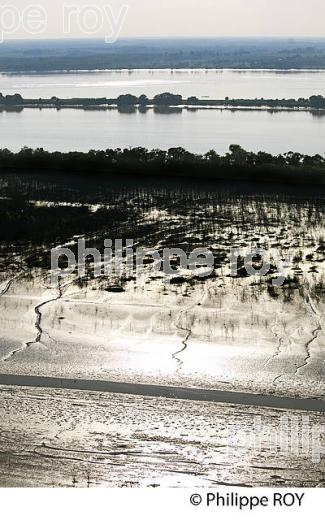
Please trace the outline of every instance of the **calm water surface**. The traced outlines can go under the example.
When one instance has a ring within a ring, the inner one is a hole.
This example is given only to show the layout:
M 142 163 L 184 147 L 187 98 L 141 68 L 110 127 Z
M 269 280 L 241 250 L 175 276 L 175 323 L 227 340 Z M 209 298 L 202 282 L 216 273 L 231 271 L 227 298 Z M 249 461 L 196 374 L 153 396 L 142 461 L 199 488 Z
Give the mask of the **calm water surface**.
M 244 71 L 236 70 L 136 70 L 132 71 L 113 71 L 87 72 L 23 75 L 12 75 L 0 74 L 0 83 L 1 91 L 5 94 L 10 94 L 18 92 L 24 96 L 32 98 L 57 96 L 62 97 L 114 97 L 124 93 L 131 93 L 137 95 L 144 94 L 151 96 L 167 91 L 180 94 L 184 97 L 195 95 L 204 98 L 222 98 L 226 97 L 247 98 L 263 97 L 268 98 L 289 98 L 308 97 L 314 94 L 325 94 L 325 71 L 274 71 L 248 70 Z
M 232 143 L 241 145 L 247 149 L 255 151 L 264 150 L 274 154 L 287 152 L 291 150 L 310 154 L 325 153 L 325 117 L 315 116 L 307 112 L 280 112 L 212 110 L 185 111 L 174 114 L 157 114 L 150 110 L 145 114 L 137 112 L 130 114 L 121 114 L 117 110 L 103 111 L 85 111 L 69 109 L 59 111 L 51 110 L 27 109 L 20 113 L 0 112 L 1 147 L 17 151 L 26 145 L 33 148 L 42 147 L 51 151 L 58 150 L 62 151 L 98 149 L 143 146 L 149 148 L 159 148 L 166 149 L 176 146 L 181 146 L 194 152 L 203 153 L 215 148 L 220 154 L 226 152 Z
M 182 146 L 194 152 L 205 152 L 212 148 L 223 154 L 232 143 L 240 144 L 248 150 L 263 150 L 276 154 L 292 150 L 310 154 L 325 153 L 325 117 L 313 115 L 309 113 L 205 110 L 192 112 L 186 110 L 178 114 L 156 114 L 151 110 L 146 113 L 122 114 L 114 110 L 103 112 L 68 110 L 63 111 L 30 109 L 19 113 L 0 113 L 0 146 L 16 151 L 24 146 L 37 147 L 61 151 L 98 149 L 112 147 L 144 146 L 148 148 Z M 113 97 L 129 92 L 138 95 L 144 93 L 151 97 L 164 91 L 169 91 L 187 96 L 196 95 L 205 98 L 217 98 L 232 97 L 253 98 L 257 97 L 274 98 L 307 97 L 313 94 L 325 94 L 325 71 L 280 72 L 268 71 L 220 71 L 188 70 L 173 71 L 167 70 L 82 72 L 40 75 L 0 75 L 0 90 L 5 94 L 18 92 L 27 97 L 93 97 L 102 96 Z

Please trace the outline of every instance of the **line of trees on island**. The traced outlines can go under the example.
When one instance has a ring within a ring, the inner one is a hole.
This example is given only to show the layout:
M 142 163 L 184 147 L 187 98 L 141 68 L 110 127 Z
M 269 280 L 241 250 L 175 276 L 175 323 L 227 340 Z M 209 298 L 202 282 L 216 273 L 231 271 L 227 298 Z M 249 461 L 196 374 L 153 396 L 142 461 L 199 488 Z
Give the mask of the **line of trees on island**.
M 301 183 L 325 185 L 325 157 L 321 155 L 310 156 L 292 152 L 276 156 L 263 152 L 254 153 L 244 150 L 240 145 L 230 145 L 229 152 L 221 156 L 216 151 L 212 150 L 202 155 L 192 153 L 180 147 L 170 149 L 166 151 L 158 149 L 149 150 L 143 147 L 122 149 L 92 150 L 86 153 L 80 152 L 72 152 L 66 153 L 46 151 L 42 148 L 32 149 L 25 147 L 18 154 L 5 149 L 0 150 L 0 173 L 17 170 L 47 172 L 59 172 L 91 174 L 102 174 L 113 176 L 126 174 L 134 176 L 148 175 L 153 177 L 164 176 L 186 177 L 200 179 L 213 179 L 217 180 L 269 182 Z
M 55 96 L 47 99 L 25 99 L 20 94 L 6 95 L 0 94 L 0 106 L 5 108 L 44 107 L 60 108 L 69 107 L 101 107 L 116 106 L 120 108 L 133 108 L 137 107 L 144 110 L 151 106 L 156 107 L 180 107 L 184 106 L 193 107 L 233 107 L 262 108 L 285 108 L 292 109 L 325 110 L 325 98 L 321 95 L 314 95 L 309 98 L 289 99 L 267 99 L 261 98 L 257 99 L 231 99 L 227 97 L 224 99 L 209 99 L 202 100 L 195 96 L 191 96 L 185 99 L 180 95 L 167 92 L 159 94 L 150 99 L 145 95 L 137 96 L 130 94 L 125 94 L 121 95 L 116 98 L 81 98 L 61 99 Z

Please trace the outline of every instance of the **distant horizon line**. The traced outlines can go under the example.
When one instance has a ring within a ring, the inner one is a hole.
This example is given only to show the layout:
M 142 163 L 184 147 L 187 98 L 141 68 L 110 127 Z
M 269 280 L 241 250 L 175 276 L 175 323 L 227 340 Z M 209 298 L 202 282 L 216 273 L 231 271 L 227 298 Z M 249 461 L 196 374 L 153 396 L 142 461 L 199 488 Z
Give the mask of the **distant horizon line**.
M 256 36 L 258 35 L 250 36 L 205 36 L 200 36 L 124 36 L 119 38 L 113 45 L 121 41 L 140 40 L 163 40 L 167 41 L 180 40 L 188 41 L 193 40 L 198 40 L 202 41 L 207 40 L 211 41 L 230 40 L 288 40 L 299 41 L 303 40 L 314 41 L 325 41 L 325 36 L 312 36 L 308 35 L 302 36 L 294 36 L 290 35 L 284 36 Z M 52 36 L 54 37 L 42 38 L 8 38 L 1 44 L 22 42 L 35 43 L 47 41 L 58 41 L 67 42 L 71 41 L 94 42 L 105 42 L 105 37 L 68 37 Z

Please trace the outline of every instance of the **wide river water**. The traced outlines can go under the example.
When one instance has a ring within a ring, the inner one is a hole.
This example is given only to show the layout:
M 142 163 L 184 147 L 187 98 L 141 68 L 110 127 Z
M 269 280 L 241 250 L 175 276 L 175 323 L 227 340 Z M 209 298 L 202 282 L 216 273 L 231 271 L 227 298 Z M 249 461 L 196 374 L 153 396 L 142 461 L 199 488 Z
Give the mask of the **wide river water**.
M 325 153 L 325 116 L 317 115 L 306 112 L 286 112 L 209 110 L 187 111 L 171 114 L 157 114 L 151 110 L 146 113 L 122 114 L 115 110 L 105 112 L 73 110 L 50 110 L 26 109 L 20 113 L 1 112 L 0 117 L 1 147 L 16 151 L 25 146 L 65 151 L 74 150 L 86 151 L 92 148 L 99 149 L 113 147 L 144 146 L 148 148 L 182 146 L 192 151 L 203 153 L 212 148 L 223 154 L 232 143 L 239 144 L 249 150 L 263 150 L 276 154 L 292 150 L 310 154 Z M 132 71 L 80 72 L 42 75 L 0 75 L 0 93 L 9 94 L 17 92 L 28 98 L 49 97 L 114 97 L 124 93 L 153 95 L 167 91 L 180 94 L 184 97 L 195 95 L 204 99 L 230 97 L 253 98 L 257 97 L 274 98 L 308 97 L 314 94 L 325 94 L 325 71 L 280 72 L 262 71 L 148 70 Z

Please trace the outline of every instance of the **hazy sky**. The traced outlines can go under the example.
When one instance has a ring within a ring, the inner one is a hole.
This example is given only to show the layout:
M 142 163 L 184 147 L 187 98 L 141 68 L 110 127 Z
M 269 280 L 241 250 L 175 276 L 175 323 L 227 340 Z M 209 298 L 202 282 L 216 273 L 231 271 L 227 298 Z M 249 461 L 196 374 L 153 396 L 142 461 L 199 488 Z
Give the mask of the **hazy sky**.
M 99 37 L 119 34 L 124 37 L 143 36 L 195 36 L 325 36 L 324 22 L 325 18 L 325 0 L 319 0 L 109 0 L 5 0 L 6 8 L 0 6 L 0 28 L 7 38 L 31 38 L 40 37 L 44 38 L 71 37 Z M 30 11 L 27 7 L 39 5 L 46 14 L 47 20 L 41 20 L 41 12 Z M 120 11 L 123 5 L 128 5 L 128 12 Z M 112 17 L 109 5 L 115 19 L 112 29 Z M 64 16 L 63 11 L 64 5 L 66 10 Z M 12 4 L 12 11 L 8 8 Z

